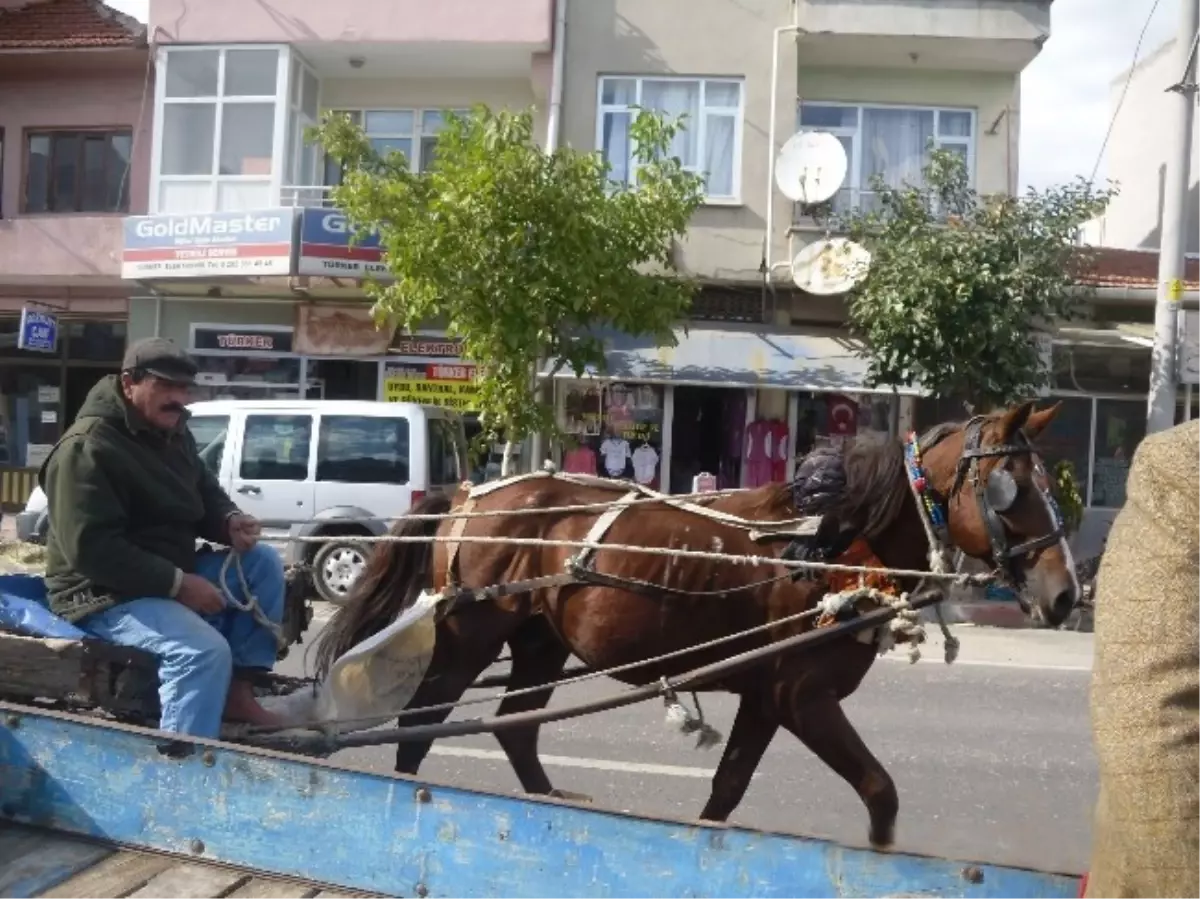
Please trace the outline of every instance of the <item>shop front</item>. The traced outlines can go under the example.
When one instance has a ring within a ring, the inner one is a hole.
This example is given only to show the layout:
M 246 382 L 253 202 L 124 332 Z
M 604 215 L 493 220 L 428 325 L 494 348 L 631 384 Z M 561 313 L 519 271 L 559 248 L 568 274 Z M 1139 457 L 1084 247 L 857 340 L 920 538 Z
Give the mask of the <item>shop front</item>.
M 729 328 L 692 328 L 678 335 L 678 346 L 665 349 L 621 334 L 608 335 L 607 370 L 580 378 L 555 377 L 555 397 L 559 425 L 565 437 L 555 459 L 564 471 L 627 479 L 676 495 L 698 490 L 750 487 L 791 479 L 797 458 L 817 447 L 871 432 L 896 434 L 909 399 L 891 391 L 872 392 L 862 387 L 867 365 L 853 345 L 842 337 Z
M 20 314 L 0 316 L 0 505 L 6 511 L 21 509 L 36 483 L 37 471 L 59 438 L 74 419 L 93 385 L 102 377 L 118 372 L 125 348 L 126 324 L 121 320 L 60 315 L 50 307 L 30 306 L 24 318 Z M 32 326 L 44 340 L 30 340 Z

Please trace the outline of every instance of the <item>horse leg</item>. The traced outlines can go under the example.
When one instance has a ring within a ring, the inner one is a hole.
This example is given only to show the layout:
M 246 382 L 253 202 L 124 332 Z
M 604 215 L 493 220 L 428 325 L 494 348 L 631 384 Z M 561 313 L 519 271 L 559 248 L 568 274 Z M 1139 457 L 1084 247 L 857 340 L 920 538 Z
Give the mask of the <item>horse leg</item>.
M 713 778 L 710 797 L 700 817 L 705 820 L 724 822 L 743 799 L 752 777 L 778 728 L 778 723 L 767 713 L 764 697 L 758 694 L 744 694 L 740 699 L 737 713 L 720 762 Z
M 507 690 L 514 691 L 550 683 L 559 677 L 569 656 L 569 652 L 543 618 L 537 618 L 524 625 L 508 640 L 512 658 Z M 502 730 L 495 734 L 525 792 L 535 794 L 547 794 L 561 798 L 591 802 L 591 797 L 554 789 L 539 758 L 537 747 L 540 725 Z M 552 694 L 553 687 L 516 697 L 505 697 L 500 704 L 497 712 L 500 716 L 545 708 Z
M 868 810 L 870 821 L 869 839 L 872 846 L 880 850 L 892 846 L 898 809 L 898 794 L 892 778 L 869 750 L 844 712 L 836 695 L 830 694 L 798 697 L 796 702 L 779 710 L 781 723 L 817 756 L 845 780 L 859 795 Z
M 487 646 L 479 646 L 439 626 L 433 657 L 424 679 L 408 705 L 408 709 L 458 702 L 478 677 L 498 656 L 507 636 L 497 622 L 497 632 Z M 397 746 L 395 771 L 402 774 L 415 775 L 435 741 L 400 742 Z M 454 709 L 446 708 L 402 717 L 398 723 L 401 728 L 422 725 L 441 724 Z M 485 633 L 490 622 L 485 622 L 476 632 Z

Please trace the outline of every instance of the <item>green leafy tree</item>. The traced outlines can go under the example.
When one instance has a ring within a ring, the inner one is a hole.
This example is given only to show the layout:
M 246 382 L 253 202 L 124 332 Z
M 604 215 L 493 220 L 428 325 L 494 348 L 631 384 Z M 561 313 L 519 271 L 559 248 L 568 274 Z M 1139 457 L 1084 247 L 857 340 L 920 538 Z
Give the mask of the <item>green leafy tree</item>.
M 867 345 L 872 385 L 921 386 L 936 395 L 960 397 L 987 408 L 1028 397 L 1047 381 L 1033 334 L 1050 323 L 1073 317 L 1078 303 L 1077 274 L 1088 262 L 1088 252 L 1075 244 L 1079 228 L 1102 211 L 1113 193 L 1083 181 L 1018 196 L 983 196 L 971 188 L 963 159 L 952 152 L 933 150 L 925 170 L 924 186 L 889 187 L 876 177 L 872 186 L 879 201 L 874 210 L 849 214 L 838 223 L 841 229 L 872 252 L 870 269 L 849 296 L 849 324 Z
M 549 155 L 534 142 L 531 113 L 494 112 L 479 105 L 468 115 L 451 117 L 438 136 L 433 164 L 417 174 L 401 154 L 376 155 L 362 131 L 343 116 L 327 116 L 315 135 L 330 156 L 342 163 L 346 175 L 331 197 L 357 233 L 378 231 L 392 280 L 366 284 L 378 320 L 390 319 L 408 332 L 433 320 L 444 320 L 448 333 L 463 340 L 464 355 L 478 365 L 478 385 L 485 438 L 503 434 L 511 442 L 537 431 L 555 432 L 553 412 L 534 389 L 534 372 L 544 358 L 581 376 L 588 367 L 604 369 L 604 345 L 594 330 L 609 327 L 674 346 L 673 326 L 687 313 L 696 286 L 673 270 L 672 251 L 702 199 L 702 179 L 686 171 L 668 149 L 681 124 L 641 111 L 631 127 L 637 177 L 637 188 L 614 184 L 601 154 L 561 147 Z

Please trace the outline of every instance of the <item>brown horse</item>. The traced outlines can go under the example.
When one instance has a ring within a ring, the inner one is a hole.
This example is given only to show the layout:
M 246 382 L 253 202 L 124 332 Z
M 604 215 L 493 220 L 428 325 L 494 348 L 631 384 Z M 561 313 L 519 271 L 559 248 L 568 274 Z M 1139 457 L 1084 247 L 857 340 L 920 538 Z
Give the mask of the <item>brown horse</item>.
M 512 653 L 510 690 L 552 682 L 572 653 L 596 670 L 637 662 L 812 610 L 828 585 L 794 578 L 777 564 L 744 565 L 602 549 L 591 555 L 572 583 L 487 601 L 456 604 L 439 623 L 433 661 L 409 708 L 457 701 L 508 643 Z M 1079 591 L 1043 469 L 1030 443 L 1055 416 L 1058 406 L 1039 413 L 1028 403 L 1000 413 L 934 429 L 909 469 L 902 441 L 862 439 L 847 447 L 841 459 L 845 484 L 816 511 L 867 544 L 883 566 L 926 570 L 931 552 L 913 488 L 927 500 L 942 542 L 1005 571 L 1032 596 L 1043 618 L 1055 624 L 1067 618 Z M 875 644 L 846 639 L 802 653 L 780 654 L 755 669 L 705 686 L 738 694 L 739 708 L 702 817 L 722 821 L 736 808 L 778 726 L 785 727 L 855 789 L 869 811 L 871 843 L 890 846 L 899 804 L 894 782 L 848 721 L 839 703 L 856 689 L 877 655 Z M 513 481 L 470 499 L 466 488 L 456 496 L 452 508 L 474 512 L 544 509 L 546 513 L 490 518 L 401 522 L 394 532 L 410 536 L 526 538 L 710 551 L 738 555 L 762 555 L 748 530 L 666 504 L 633 505 L 597 527 L 601 512 L 561 512 L 568 505 L 611 502 L 629 485 L 594 486 L 541 476 Z M 576 548 L 440 542 L 436 544 L 382 544 L 374 554 L 351 599 L 331 620 L 318 648 L 318 669 L 324 672 L 338 655 L 385 626 L 424 589 L 480 588 L 563 573 Z M 625 683 L 646 684 L 809 629 L 808 619 L 619 675 Z M 496 733 L 525 791 L 553 792 L 537 755 L 537 727 Z M 764 521 L 795 517 L 787 484 L 715 500 L 706 507 Z M 501 715 L 544 707 L 553 688 L 501 702 Z M 396 770 L 415 773 L 430 743 L 400 744 Z M 451 504 L 431 498 L 414 512 L 444 513 Z M 403 725 L 444 721 L 445 711 L 403 719 Z

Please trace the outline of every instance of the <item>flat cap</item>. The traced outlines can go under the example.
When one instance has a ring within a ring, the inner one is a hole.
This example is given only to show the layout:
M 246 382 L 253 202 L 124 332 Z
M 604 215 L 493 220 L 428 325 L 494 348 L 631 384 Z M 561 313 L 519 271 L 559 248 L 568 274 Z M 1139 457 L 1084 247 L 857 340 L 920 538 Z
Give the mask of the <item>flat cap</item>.
M 128 347 L 121 366 L 123 371 L 141 370 L 156 377 L 179 383 L 193 384 L 199 368 L 193 359 L 173 341 L 167 338 L 155 337 L 137 341 Z

